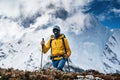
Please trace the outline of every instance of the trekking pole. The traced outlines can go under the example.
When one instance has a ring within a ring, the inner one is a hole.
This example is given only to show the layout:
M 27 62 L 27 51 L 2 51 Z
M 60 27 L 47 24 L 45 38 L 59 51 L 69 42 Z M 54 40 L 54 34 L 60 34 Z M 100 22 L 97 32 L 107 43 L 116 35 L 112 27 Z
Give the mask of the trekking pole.
M 70 73 L 70 71 L 69 60 L 67 58 L 68 69 Z
M 40 67 L 42 70 L 42 66 L 43 54 L 43 46 L 42 44 L 42 48 L 41 57 L 41 67 Z M 44 38 L 42 38 L 42 41 L 44 41 Z

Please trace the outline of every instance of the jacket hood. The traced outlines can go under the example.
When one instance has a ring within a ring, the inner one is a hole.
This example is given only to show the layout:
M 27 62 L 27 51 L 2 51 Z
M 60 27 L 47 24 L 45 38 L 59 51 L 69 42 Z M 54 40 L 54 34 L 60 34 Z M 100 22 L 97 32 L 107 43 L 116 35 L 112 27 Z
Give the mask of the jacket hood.
M 53 30 L 56 29 L 60 31 L 60 27 L 57 25 L 53 27 Z

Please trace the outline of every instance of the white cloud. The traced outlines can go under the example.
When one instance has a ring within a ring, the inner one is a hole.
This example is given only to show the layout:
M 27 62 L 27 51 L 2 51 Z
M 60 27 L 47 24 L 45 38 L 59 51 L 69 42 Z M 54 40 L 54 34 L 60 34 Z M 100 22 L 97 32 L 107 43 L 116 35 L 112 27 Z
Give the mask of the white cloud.
M 9 17 L 15 18 L 21 15 L 21 13 L 24 17 L 28 17 L 31 16 L 36 13 L 39 12 L 43 15 L 39 17 L 34 21 L 36 21 L 35 23 L 30 25 L 30 27 L 34 27 L 35 28 L 39 26 L 41 26 L 48 23 L 50 19 L 53 23 L 57 23 L 64 27 L 63 29 L 66 29 L 62 31 L 65 32 L 71 30 L 77 34 L 79 34 L 81 31 L 81 29 L 84 29 L 84 21 L 86 17 L 87 16 L 80 12 L 83 11 L 78 7 L 85 5 L 91 1 L 93 0 L 73 0 L 75 1 L 71 0 L 28 0 L 30 1 L 26 0 L 10 0 L 12 1 L 6 0 L 0 0 L 0 15 L 3 15 Z M 7 21 L 7 22 L 2 21 L 1 24 L 1 31 L 0 38 L 4 38 L 2 37 L 6 35 L 11 37 L 14 35 L 18 36 L 19 35 L 15 33 L 19 33 L 19 28 L 16 27 L 22 27 L 16 23 L 18 22 L 11 22 Z M 69 17 L 70 18 L 65 21 L 64 21 L 60 19 L 54 19 L 53 17 L 49 17 L 53 14 L 50 15 L 50 13 L 54 13 L 56 8 L 58 8 L 59 7 L 64 7 L 68 12 L 73 14 L 73 15 Z M 47 7 L 50 3 L 54 5 L 55 7 L 55 9 L 48 9 Z M 70 11 L 75 10 L 76 10 L 76 13 L 73 13 Z M 68 24 L 69 22 L 69 26 Z M 5 24 L 7 25 L 4 25 Z M 7 34 L 8 32 L 8 35 Z
M 118 14 L 120 17 L 120 9 L 119 9 L 113 8 L 115 9 L 110 10 L 116 14 Z
M 84 29 L 84 24 L 86 17 L 86 15 L 82 13 L 78 12 L 80 13 L 78 13 L 73 16 L 69 18 L 68 18 L 66 22 L 68 22 L 66 23 L 70 25 L 68 25 L 70 29 L 71 30 L 77 34 L 81 33 L 82 31 L 80 30 Z
M 106 17 L 105 16 L 104 14 L 97 16 L 98 20 L 100 21 L 104 21 Z
M 24 14 L 24 16 L 30 16 L 37 12 L 41 7 L 40 8 L 41 4 L 40 0 L 28 0 L 30 1 L 26 0 L 19 0 L 18 3 L 20 4 L 21 8 L 22 14 Z
M 73 0 L 75 1 L 71 0 L 61 0 L 63 5 L 63 8 L 64 6 L 67 11 L 71 11 L 72 8 L 76 8 L 76 9 L 80 7 L 80 6 L 84 6 L 85 5 L 91 1 L 93 0 Z
M 44 0 L 28 0 L 30 1 L 26 0 L 0 0 L 0 15 L 5 15 L 9 17 L 18 17 L 20 15 L 20 11 L 22 11 L 23 14 L 27 16 L 28 15 L 30 15 L 36 12 L 36 11 L 43 10 L 45 11 L 46 10 L 46 6 L 51 3 L 55 5 L 57 7 L 61 7 L 61 4 L 63 5 L 62 8 L 63 7 L 67 10 L 68 10 L 69 12 L 72 7 L 76 7 L 77 8 L 78 6 L 82 6 L 87 4 L 87 3 L 91 1 L 92 0 L 74 0 L 76 1 L 70 0 L 48 0 L 50 1 L 46 0 L 42 1 Z
M 6 0 L 0 0 L 0 15 L 4 15 L 10 17 L 17 17 L 19 14 L 19 2 L 18 4 L 17 0 L 10 0 L 12 1 Z
M 17 23 L 9 21 L 10 20 L 1 19 L 0 22 L 0 41 L 5 42 L 7 42 L 13 39 L 19 39 L 22 35 L 24 33 L 22 27 L 20 27 Z
M 30 1 L 26 0 L 10 0 L 12 1 L 8 0 L 0 0 L 0 15 L 3 15 L 14 18 L 18 17 L 20 14 L 21 13 L 25 15 L 23 16 L 28 16 L 34 13 L 38 10 L 39 10 L 40 6 L 40 1 L 42 0 L 28 0 Z

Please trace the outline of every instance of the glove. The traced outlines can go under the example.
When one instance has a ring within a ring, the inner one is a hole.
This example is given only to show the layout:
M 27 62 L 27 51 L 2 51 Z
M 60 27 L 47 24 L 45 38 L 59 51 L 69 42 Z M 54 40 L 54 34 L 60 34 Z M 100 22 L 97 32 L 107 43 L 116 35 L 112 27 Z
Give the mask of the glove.
M 40 44 L 42 45 L 40 46 L 44 46 L 45 45 L 45 41 L 43 39 Z
M 64 58 L 68 59 L 69 58 L 68 54 L 64 54 Z

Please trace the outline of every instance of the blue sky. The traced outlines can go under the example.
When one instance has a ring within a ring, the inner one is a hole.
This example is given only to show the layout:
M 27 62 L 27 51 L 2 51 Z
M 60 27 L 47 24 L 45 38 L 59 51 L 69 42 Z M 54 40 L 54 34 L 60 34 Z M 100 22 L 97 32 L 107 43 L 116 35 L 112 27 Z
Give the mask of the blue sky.
M 120 0 L 93 0 L 93 1 L 88 4 L 88 5 L 84 7 L 85 11 L 85 13 L 89 13 L 95 15 L 93 16 L 97 16 L 96 17 L 100 22 L 101 23 L 105 26 L 109 27 L 110 28 L 120 28 Z

